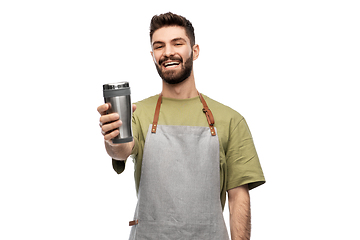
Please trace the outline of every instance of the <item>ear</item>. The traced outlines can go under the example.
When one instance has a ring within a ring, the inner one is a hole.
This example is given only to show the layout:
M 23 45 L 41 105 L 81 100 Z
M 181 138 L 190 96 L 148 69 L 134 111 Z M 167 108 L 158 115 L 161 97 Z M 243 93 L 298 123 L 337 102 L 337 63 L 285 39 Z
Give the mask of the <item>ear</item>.
M 155 57 L 153 52 L 151 50 L 150 53 L 153 59 L 154 63 L 156 63 Z
M 196 43 L 193 47 L 193 51 L 192 49 L 193 53 L 193 60 L 196 60 L 199 56 L 199 51 L 200 51 L 198 43 L 197 45 Z

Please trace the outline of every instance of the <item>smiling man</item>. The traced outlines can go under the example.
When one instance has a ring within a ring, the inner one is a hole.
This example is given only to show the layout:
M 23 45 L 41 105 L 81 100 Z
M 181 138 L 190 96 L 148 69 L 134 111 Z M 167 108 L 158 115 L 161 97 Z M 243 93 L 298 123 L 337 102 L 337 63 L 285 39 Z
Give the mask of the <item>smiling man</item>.
M 113 144 L 110 140 L 119 134 L 118 128 L 122 123 L 117 113 L 107 114 L 110 105 L 105 104 L 98 107 L 101 129 L 104 136 L 106 150 L 112 158 L 114 170 L 119 174 L 125 170 L 125 160 L 132 154 L 135 165 L 135 183 L 138 196 L 138 201 L 134 217 L 130 222 L 131 229 L 130 240 L 194 239 L 213 240 L 229 240 L 222 212 L 225 204 L 227 191 L 229 200 L 231 240 L 249 239 L 251 226 L 250 201 L 249 190 L 266 183 L 247 123 L 241 115 L 232 109 L 198 92 L 196 88 L 192 62 L 199 57 L 199 47 L 195 42 L 194 29 L 190 21 L 183 17 L 172 13 L 167 13 L 152 17 L 150 28 L 151 53 L 157 70 L 162 80 L 162 93 L 134 104 L 133 125 L 134 142 L 122 144 Z
M 174 26 L 169 27 L 164 27 L 153 33 L 153 39 L 163 39 L 152 42 L 153 53 L 152 53 L 154 60 L 156 68 L 160 76 L 166 83 L 171 84 L 176 84 L 180 83 L 189 78 L 192 72 L 193 65 L 193 61 L 197 58 L 199 50 L 199 46 L 191 43 L 190 38 L 178 37 L 172 39 L 172 37 L 176 35 L 180 36 L 184 35 L 184 30 L 182 27 Z M 164 53 L 164 51 L 175 51 L 179 53 L 175 56 L 171 53 Z M 195 59 L 193 59 L 193 54 L 192 47 L 194 51 L 195 49 L 197 55 Z M 182 56 L 186 57 L 185 62 Z M 165 37 L 166 35 L 167 39 L 160 37 Z M 170 45 L 173 48 L 169 48 Z M 168 42 L 163 42 L 166 40 Z

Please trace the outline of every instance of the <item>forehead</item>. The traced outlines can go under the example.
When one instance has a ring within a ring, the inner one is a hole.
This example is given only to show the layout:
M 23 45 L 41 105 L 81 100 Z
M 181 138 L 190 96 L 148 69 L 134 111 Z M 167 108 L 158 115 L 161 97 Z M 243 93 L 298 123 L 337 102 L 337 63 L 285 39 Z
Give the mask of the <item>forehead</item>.
M 186 32 L 184 27 L 176 26 L 167 26 L 159 29 L 154 32 L 152 38 L 152 44 L 159 41 L 162 42 L 169 42 L 174 39 L 181 38 L 185 39 L 188 42 L 190 42 L 189 38 L 187 37 Z

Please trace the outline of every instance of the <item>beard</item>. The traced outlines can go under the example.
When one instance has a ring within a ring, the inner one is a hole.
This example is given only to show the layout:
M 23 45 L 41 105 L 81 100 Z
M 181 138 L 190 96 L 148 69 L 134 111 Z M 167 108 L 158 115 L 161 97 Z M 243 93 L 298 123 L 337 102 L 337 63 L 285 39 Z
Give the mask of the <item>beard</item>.
M 188 78 L 191 74 L 193 67 L 193 53 L 191 53 L 191 55 L 184 63 L 182 58 L 180 56 L 178 57 L 173 56 L 165 58 L 159 60 L 159 64 L 154 63 L 158 72 L 158 73 L 163 80 L 164 81 L 169 84 L 177 84 L 182 82 Z M 181 64 L 180 62 L 181 67 L 180 71 L 172 70 L 163 71 L 161 70 L 162 66 L 161 64 L 165 61 L 167 61 L 168 60 L 180 60 Z

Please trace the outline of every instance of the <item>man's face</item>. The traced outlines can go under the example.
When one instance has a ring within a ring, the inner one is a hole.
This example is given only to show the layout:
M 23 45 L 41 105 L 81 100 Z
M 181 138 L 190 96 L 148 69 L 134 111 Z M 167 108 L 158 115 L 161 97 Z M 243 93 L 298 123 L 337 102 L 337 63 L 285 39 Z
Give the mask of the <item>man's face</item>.
M 153 57 L 155 65 L 160 76 L 164 81 L 170 84 L 176 84 L 181 82 L 187 79 L 191 75 L 193 66 L 193 49 L 187 36 L 184 28 L 177 26 L 170 26 L 161 28 L 155 31 L 152 37 L 152 46 L 153 52 L 151 53 Z

